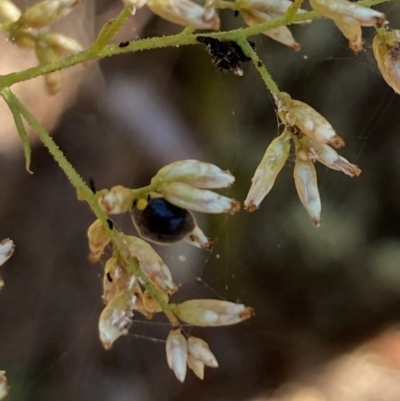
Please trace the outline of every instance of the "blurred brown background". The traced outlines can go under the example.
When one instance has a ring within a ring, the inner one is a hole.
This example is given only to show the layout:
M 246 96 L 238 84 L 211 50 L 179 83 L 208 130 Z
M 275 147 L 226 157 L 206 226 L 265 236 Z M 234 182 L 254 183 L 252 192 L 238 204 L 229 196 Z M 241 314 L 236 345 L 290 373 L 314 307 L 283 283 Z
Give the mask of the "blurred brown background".
M 340 153 L 363 169 L 361 177 L 352 179 L 317 165 L 323 207 L 322 226 L 315 230 L 297 198 L 292 177 L 293 161 L 289 161 L 259 211 L 250 214 L 243 211 L 235 216 L 199 216 L 203 229 L 216 243 L 210 253 L 182 245 L 159 249 L 177 281 L 183 284 L 174 301 L 207 296 L 242 302 L 255 308 L 256 318 L 237 326 L 213 329 L 193 328 L 190 332 L 207 340 L 221 365 L 217 370 L 208 369 L 203 383 L 189 373 L 185 384 L 180 384 L 167 367 L 164 344 L 151 339 L 165 339 L 170 328 L 162 318 L 153 322 L 135 321 L 130 334 L 118 341 L 110 352 L 101 349 L 96 325 L 102 308 L 101 293 L 102 265 L 89 263 L 86 231 L 93 218 L 87 206 L 77 200 L 73 189 L 41 143 L 33 142 L 33 176 L 27 174 L 17 136 L 11 125 L 1 124 L 2 149 L 0 155 L 0 238 L 12 237 L 18 246 L 15 255 L 1 270 L 6 284 L 0 295 L 0 369 L 5 369 L 12 389 L 8 399 L 14 401 L 204 400 L 393 401 L 400 400 L 400 335 L 397 331 L 400 317 L 400 99 L 383 81 L 373 59 L 371 48 L 372 29 L 365 29 L 365 51 L 355 56 L 331 21 L 317 21 L 308 26 L 297 26 L 292 30 L 304 48 L 299 54 L 265 37 L 254 37 L 258 52 L 282 90 L 318 109 L 332 124 L 348 144 Z M 150 51 L 114 57 L 64 79 L 66 89 L 83 80 L 73 99 L 51 98 L 46 107 L 38 108 L 35 114 L 50 127 L 59 146 L 84 178 L 93 177 L 98 189 L 119 184 L 135 187 L 144 185 L 160 166 L 179 159 L 197 158 L 233 171 L 238 181 L 228 194 L 242 201 L 250 185 L 250 179 L 269 142 L 279 132 L 272 101 L 254 67 L 246 65 L 244 78 L 217 72 L 201 45 Z M 86 0 L 59 29 L 85 42 L 120 9 L 120 1 L 96 3 Z M 126 40 L 178 32 L 181 28 L 160 20 L 143 8 L 116 39 Z M 382 7 L 393 27 L 400 27 L 400 1 Z M 21 90 L 33 105 L 43 105 L 47 98 L 38 87 Z M 224 30 L 243 25 L 242 19 L 227 11 L 222 13 Z M 135 233 L 127 215 L 115 219 L 117 225 L 126 232 Z M 3 48 L 7 39 L 0 38 Z

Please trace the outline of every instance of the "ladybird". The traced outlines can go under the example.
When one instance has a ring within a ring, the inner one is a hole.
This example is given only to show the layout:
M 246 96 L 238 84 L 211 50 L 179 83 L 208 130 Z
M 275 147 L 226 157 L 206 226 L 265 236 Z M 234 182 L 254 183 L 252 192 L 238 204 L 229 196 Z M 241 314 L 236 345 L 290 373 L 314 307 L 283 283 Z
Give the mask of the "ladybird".
M 175 243 L 183 239 L 194 230 L 196 226 L 195 219 L 189 211 L 172 204 L 162 197 L 154 197 L 150 196 L 146 199 L 136 199 L 133 203 L 133 207 L 131 211 L 131 218 L 138 232 L 143 239 L 162 244 L 168 244 Z

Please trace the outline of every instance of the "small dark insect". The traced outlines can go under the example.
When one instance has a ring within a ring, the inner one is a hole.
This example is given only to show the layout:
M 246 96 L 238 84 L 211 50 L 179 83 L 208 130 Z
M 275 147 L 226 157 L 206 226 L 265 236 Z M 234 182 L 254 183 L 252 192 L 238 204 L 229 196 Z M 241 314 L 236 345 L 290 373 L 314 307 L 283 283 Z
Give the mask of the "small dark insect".
M 129 46 L 129 43 L 131 42 L 127 41 L 123 41 L 125 42 L 120 42 L 119 45 L 120 48 L 123 48 Z
M 261 61 L 257 61 L 259 62 L 257 63 L 258 67 L 262 67 L 262 65 L 263 65 Z
M 107 223 L 109 228 L 112 230 L 114 228 L 114 224 L 112 220 L 111 219 L 107 219 Z
M 177 242 L 183 239 L 192 232 L 196 225 L 192 214 L 187 210 L 176 206 L 161 197 L 149 197 L 146 199 L 141 199 L 134 201 L 131 213 L 132 220 L 141 237 L 150 241 L 162 244 L 168 244 Z
M 108 281 L 111 282 L 113 282 L 113 280 L 111 275 L 108 271 L 106 275 Z
M 93 177 L 89 177 L 88 180 L 89 186 L 91 190 L 94 194 L 96 194 L 96 190 L 94 181 Z
M 235 10 L 234 13 L 234 17 L 237 17 L 239 15 L 239 11 L 237 10 Z
M 226 72 L 232 72 L 236 75 L 241 76 L 243 75 L 242 64 L 252 60 L 244 54 L 240 46 L 235 41 L 220 41 L 213 38 L 201 36 L 197 36 L 197 41 L 204 44 L 215 66 L 219 69 Z M 254 44 L 250 43 L 253 46 L 254 48 Z

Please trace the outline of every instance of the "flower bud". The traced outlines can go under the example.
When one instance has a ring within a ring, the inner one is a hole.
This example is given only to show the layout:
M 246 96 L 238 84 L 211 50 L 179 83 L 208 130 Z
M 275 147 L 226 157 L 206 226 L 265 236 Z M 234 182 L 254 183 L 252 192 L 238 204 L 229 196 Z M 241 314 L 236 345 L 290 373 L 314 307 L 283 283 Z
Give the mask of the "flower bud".
M 345 174 L 351 177 L 357 176 L 361 174 L 361 170 L 356 165 L 352 164 L 347 160 L 341 156 L 333 149 L 328 145 L 316 141 L 308 140 L 306 146 L 298 151 L 298 157 L 303 160 L 308 160 L 317 161 L 323 164 L 329 168 L 334 170 L 341 171 Z
M 222 188 L 230 186 L 234 182 L 235 178 L 231 175 L 229 171 L 224 171 L 215 165 L 195 160 L 182 160 L 170 164 L 160 169 L 152 180 L 152 182 L 167 183 L 176 181 L 178 182 L 182 182 L 197 188 L 206 188 L 210 189 L 215 188 Z
M 115 297 L 105 308 L 100 315 L 99 324 L 100 339 L 105 349 L 110 349 L 113 343 L 121 336 L 127 334 L 132 322 L 133 315 L 132 310 L 135 304 L 136 298 L 130 290 L 125 290 Z
M 132 191 L 128 188 L 119 185 L 115 186 L 101 195 L 98 201 L 101 208 L 108 214 L 118 214 L 126 212 L 131 209 L 132 204 L 134 196 L 133 197 Z
M 8 23 L 17 21 L 20 17 L 21 16 L 21 12 L 19 8 L 11 1 L 7 0 L 0 0 L 0 22 L 3 23 Z
M 298 157 L 296 157 L 294 172 L 295 185 L 300 199 L 303 205 L 311 217 L 313 223 L 316 227 L 320 226 L 321 203 L 318 189 L 316 171 L 313 162 L 309 160 L 302 160 Z
M 253 309 L 242 304 L 238 304 L 226 301 L 211 299 L 192 299 L 176 305 L 174 312 L 178 317 L 179 319 L 187 323 L 198 326 L 212 327 L 215 326 L 223 326 L 236 324 L 249 318 L 253 315 Z
M 0 266 L 1 266 L 13 255 L 15 248 L 14 242 L 10 239 L 3 239 L 0 243 Z
M 58 20 L 63 18 L 69 14 L 72 11 L 73 7 L 81 3 L 81 0 L 44 0 L 32 6 L 25 11 L 22 15 L 20 21 L 25 25 L 37 29 L 50 25 Z
M 187 365 L 188 349 L 187 342 L 185 338 L 181 333 L 180 329 L 174 329 L 176 330 L 171 330 L 167 338 L 166 345 L 166 352 L 168 365 L 175 375 L 179 381 L 184 382 L 186 375 L 187 369 Z
M 218 363 L 214 355 L 210 350 L 208 345 L 205 341 L 200 338 L 191 336 L 187 338 L 188 348 L 188 353 L 191 358 L 199 360 L 207 366 L 211 367 L 216 368 L 218 367 Z
M 110 242 L 110 238 L 106 229 L 102 223 L 98 218 L 94 223 L 91 224 L 87 232 L 89 242 L 89 246 L 92 253 L 89 257 L 91 261 L 95 262 L 100 260 L 105 248 Z
M 272 188 L 277 176 L 285 164 L 289 155 L 290 147 L 290 138 L 285 132 L 272 141 L 267 150 L 252 179 L 252 184 L 244 204 L 247 211 L 253 211 L 257 209 L 262 201 Z
M 124 241 L 127 245 L 132 256 L 137 259 L 143 271 L 149 278 L 151 280 L 163 290 L 169 293 L 173 293 L 176 289 L 176 287 L 172 280 L 172 277 L 169 269 L 161 258 L 148 243 L 137 237 L 131 236 L 125 236 Z
M 58 58 L 55 53 L 46 42 L 42 40 L 38 40 L 35 44 L 35 50 L 36 56 L 40 64 L 43 65 L 54 61 Z M 60 91 L 61 87 L 61 71 L 55 71 L 44 75 L 46 90 L 50 95 L 54 95 Z
M 387 32 L 380 32 L 373 38 L 373 47 L 374 55 L 381 73 L 386 82 L 396 93 L 400 94 L 400 29 Z
M 169 183 L 163 184 L 158 187 L 158 191 L 164 196 L 166 200 L 175 205 L 182 208 L 205 213 L 227 213 L 234 214 L 240 209 L 240 205 L 237 201 L 208 190 L 204 190 L 198 189 L 184 183 L 178 182 Z
M 204 7 L 190 0 L 148 0 L 146 4 L 157 15 L 171 22 L 179 25 L 188 26 L 198 29 L 206 29 L 219 30 L 220 26 L 220 20 L 214 6 L 215 1 L 208 1 L 208 4 Z
M 311 7 L 323 16 L 332 19 L 347 39 L 349 39 L 350 48 L 356 52 L 362 51 L 362 37 L 361 26 L 370 26 L 381 27 L 386 21 L 385 15 L 382 13 L 351 2 L 346 0 L 310 0 Z
M 63 57 L 71 55 L 79 52 L 83 50 L 82 46 L 78 42 L 71 38 L 67 36 L 57 33 L 50 33 L 46 35 L 46 42 L 50 47 L 59 57 Z
M 206 249 L 210 249 L 212 247 L 213 243 L 208 237 L 206 237 L 202 230 L 196 225 L 194 229 L 190 234 L 185 237 L 185 241 L 198 248 Z
M 280 117 L 284 123 L 292 127 L 296 127 L 302 133 L 319 142 L 327 143 L 336 148 L 344 146 L 344 141 L 338 136 L 329 122 L 319 113 L 307 104 L 300 101 L 291 99 L 289 95 L 285 93 L 281 93 L 285 97 L 285 101 L 277 100 L 278 112 Z
M 187 364 L 188 366 L 200 380 L 203 380 L 204 378 L 204 363 L 197 359 L 193 358 L 189 355 L 188 354 L 187 360 Z

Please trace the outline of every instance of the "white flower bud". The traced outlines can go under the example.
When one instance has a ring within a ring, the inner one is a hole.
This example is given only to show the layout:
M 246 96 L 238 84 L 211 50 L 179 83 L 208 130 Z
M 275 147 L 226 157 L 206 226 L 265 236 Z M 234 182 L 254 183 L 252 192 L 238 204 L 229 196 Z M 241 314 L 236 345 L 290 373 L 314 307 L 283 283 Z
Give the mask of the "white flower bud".
M 190 0 L 148 0 L 146 4 L 157 15 L 173 23 L 185 26 L 189 26 L 198 29 L 206 29 L 219 30 L 220 26 L 220 20 L 214 6 L 215 1 L 209 1 L 207 5 L 203 7 L 196 3 Z
M 4 22 L 6 23 L 13 22 L 17 21 L 20 17 L 21 16 L 21 12 L 19 8 L 11 1 L 7 0 L 0 0 L 0 22 Z
M 15 248 L 14 242 L 10 239 L 3 239 L 0 243 L 0 266 L 1 266 L 13 255 Z
M 253 211 L 257 209 L 262 201 L 272 188 L 277 176 L 285 164 L 289 155 L 290 147 L 290 138 L 285 132 L 272 141 L 267 150 L 252 179 L 252 184 L 244 204 L 247 211 Z
M 374 55 L 381 73 L 386 82 L 396 93 L 400 94 L 400 29 L 387 32 L 380 32 L 373 38 L 373 47 Z
M 321 203 L 318 189 L 316 171 L 313 162 L 309 160 L 301 160 L 298 156 L 295 161 L 294 174 L 295 185 L 300 199 L 312 219 L 313 224 L 317 227 L 320 225 Z
M 204 378 L 204 363 L 197 359 L 194 358 L 193 359 L 189 353 L 187 359 L 187 364 L 188 366 L 200 380 L 203 380 Z
M 213 243 L 208 237 L 206 237 L 202 230 L 196 225 L 195 229 L 188 235 L 185 237 L 185 241 L 198 248 L 206 249 L 210 249 L 212 247 Z
M 281 94 L 286 97 L 285 101 L 276 100 L 277 105 L 280 118 L 286 124 L 290 126 L 295 127 L 304 134 L 315 140 L 323 143 L 327 143 L 336 148 L 344 146 L 344 141 L 338 136 L 329 122 L 319 113 L 307 104 L 300 101 L 291 99 L 288 94 L 283 93 Z
M 379 27 L 383 25 L 386 21 L 385 15 L 382 13 L 346 0 L 310 0 L 311 7 L 323 16 L 332 19 L 348 40 L 349 38 L 350 46 L 355 52 L 362 50 L 362 37 L 361 26 L 372 26 Z
M 172 277 L 170 271 L 162 259 L 148 243 L 138 237 L 130 236 L 125 236 L 124 241 L 127 245 L 132 256 L 137 259 L 143 271 L 149 278 L 151 280 L 163 290 L 169 293 L 175 292 L 176 287 L 172 280 Z
M 109 349 L 116 340 L 121 336 L 127 334 L 132 322 L 133 315 L 132 310 L 136 300 L 136 296 L 132 294 L 131 290 L 125 290 L 114 298 L 105 308 L 100 315 L 99 326 L 100 339 L 105 349 Z
M 79 52 L 83 50 L 82 46 L 78 42 L 71 38 L 67 36 L 57 33 L 49 33 L 46 37 L 46 42 L 57 55 L 61 57 L 68 56 Z
M 223 326 L 236 324 L 249 318 L 253 315 L 253 309 L 242 304 L 238 304 L 226 301 L 211 299 L 193 299 L 176 305 L 174 312 L 180 320 L 193 325 L 209 327 L 216 326 Z
M 229 171 L 224 171 L 215 165 L 195 160 L 185 160 L 172 163 L 160 169 L 152 181 L 152 182 L 167 183 L 177 181 L 182 182 L 197 188 L 206 188 L 210 189 L 215 188 L 222 188 L 230 186 L 234 182 L 235 178 L 231 175 Z
M 187 363 L 188 351 L 187 342 L 185 338 L 181 333 L 180 329 L 174 329 L 176 330 L 171 330 L 167 338 L 166 345 L 166 352 L 168 365 L 175 375 L 179 381 L 184 382 L 186 376 L 187 368 Z
M 329 168 L 334 170 L 341 171 L 345 174 L 351 177 L 357 176 L 361 174 L 361 170 L 356 165 L 352 164 L 347 160 L 341 156 L 333 149 L 330 146 L 316 141 L 310 140 L 305 147 L 299 150 L 298 155 L 302 160 L 308 160 L 317 161 L 323 164 Z M 304 156 L 300 155 L 305 152 Z
M 132 191 L 128 188 L 119 185 L 115 186 L 101 195 L 98 200 L 100 207 L 108 214 L 118 214 L 126 212 L 131 209 L 134 196 L 133 197 Z
M 105 227 L 98 218 L 94 223 L 91 224 L 87 232 L 89 242 L 89 246 L 91 251 L 90 260 L 94 262 L 99 260 L 103 254 L 105 247 L 110 243 L 110 238 Z
M 188 343 L 188 353 L 190 357 L 199 360 L 207 366 L 211 367 L 216 368 L 218 367 L 218 363 L 214 355 L 210 350 L 208 345 L 205 341 L 200 338 L 190 336 L 187 341 Z
M 163 195 L 167 201 L 181 208 L 206 213 L 227 213 L 234 214 L 240 209 L 240 205 L 237 201 L 208 190 L 201 190 L 180 182 L 173 182 L 160 185 L 156 190 Z
M 72 11 L 73 7 L 81 3 L 81 0 L 44 0 L 32 6 L 25 11 L 22 15 L 20 20 L 22 24 L 34 28 L 39 29 L 49 25 L 66 16 Z
M 9 387 L 7 384 L 6 371 L 2 370 L 0 372 L 0 400 L 1 400 L 7 396 L 9 392 Z

